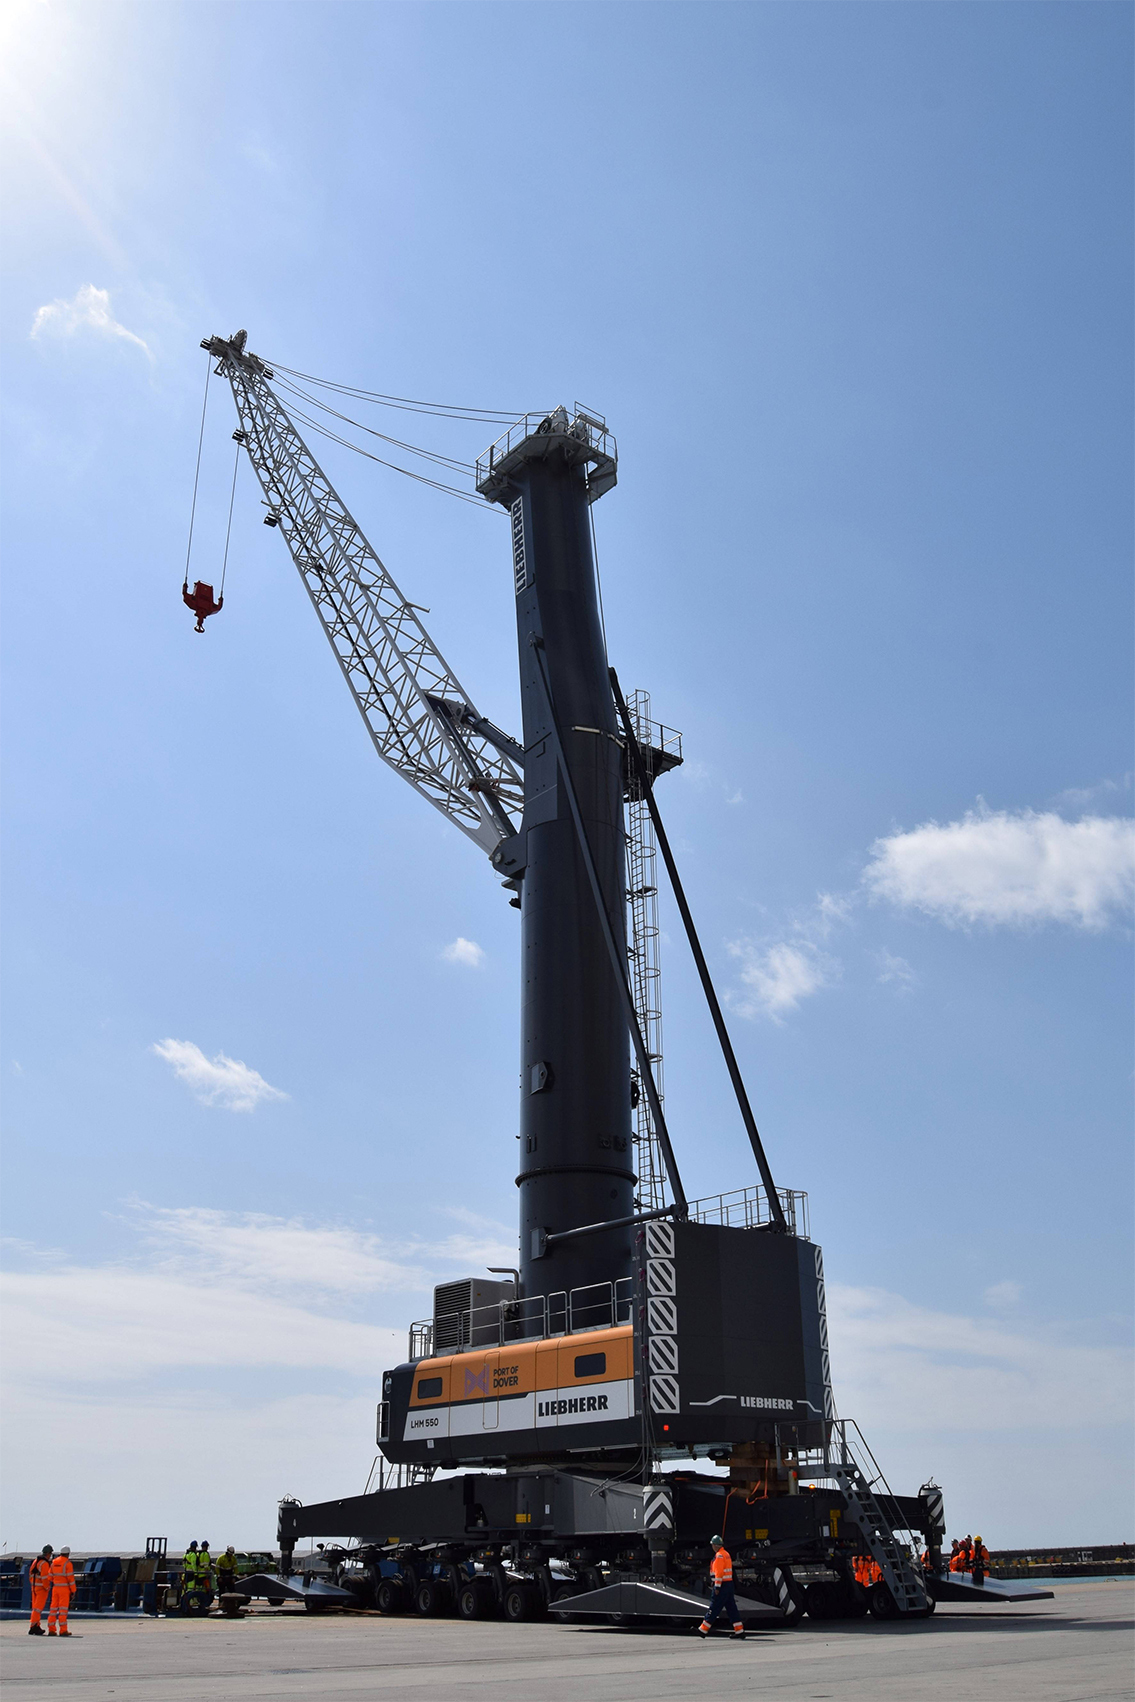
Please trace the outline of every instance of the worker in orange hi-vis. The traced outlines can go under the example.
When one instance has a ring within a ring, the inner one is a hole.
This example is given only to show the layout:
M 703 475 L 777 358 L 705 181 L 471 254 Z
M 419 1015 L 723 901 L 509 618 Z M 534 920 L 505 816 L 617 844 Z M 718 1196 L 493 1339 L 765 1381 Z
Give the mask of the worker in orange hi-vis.
M 41 1621 L 42 1612 L 47 1608 L 51 1589 L 51 1568 L 53 1552 L 53 1545 L 44 1545 L 40 1555 L 31 1564 L 29 1571 L 31 1598 L 31 1610 L 29 1635 L 45 1636 Z
M 51 1562 L 51 1598 L 48 1622 L 48 1636 L 70 1636 L 67 1626 L 67 1615 L 71 1597 L 75 1590 L 73 1566 L 70 1559 L 70 1548 L 65 1546 Z
M 711 1540 L 714 1555 L 710 1569 L 713 1587 L 709 1608 L 705 1617 L 698 1628 L 699 1633 L 703 1640 L 708 1637 L 713 1625 L 718 1618 L 731 1617 L 733 1640 L 745 1640 L 744 1626 L 739 1617 L 734 1593 L 732 1559 L 725 1547 L 721 1536 L 714 1536 Z

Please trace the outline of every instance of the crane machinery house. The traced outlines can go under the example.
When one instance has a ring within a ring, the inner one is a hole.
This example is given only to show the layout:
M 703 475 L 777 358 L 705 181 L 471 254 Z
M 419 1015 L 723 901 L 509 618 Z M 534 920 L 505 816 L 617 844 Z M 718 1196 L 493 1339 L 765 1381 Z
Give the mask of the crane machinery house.
M 517 1269 L 439 1285 L 431 1316 L 412 1325 L 405 1361 L 383 1372 L 378 1406 L 379 1488 L 341 1500 L 280 1503 L 281 1573 L 242 1584 L 272 1598 L 311 1595 L 291 1560 L 301 1538 L 335 1537 L 335 1598 L 400 1612 L 687 1619 L 705 1606 L 711 1535 L 722 1533 L 733 1556 L 739 1603 L 746 1620 L 793 1624 L 802 1614 L 927 1615 L 941 1594 L 967 1587 L 944 1574 L 942 1491 L 892 1492 L 853 1423 L 837 1416 L 831 1389 L 821 1250 L 810 1236 L 805 1195 L 775 1185 L 654 795 L 657 781 L 682 761 L 680 737 L 653 721 L 645 692 L 626 698 L 608 659 L 597 597 L 593 505 L 617 485 L 617 445 L 603 417 L 576 404 L 510 422 L 477 463 L 473 490 L 427 480 L 504 512 L 507 535 L 501 565 L 514 595 L 521 709 L 520 733 L 507 734 L 482 715 L 302 440 L 278 391 L 345 417 L 342 386 L 327 405 L 295 382 L 323 383 L 256 357 L 242 332 L 202 343 L 237 404 L 237 444 L 247 455 L 378 755 L 477 846 L 520 915 L 519 1255 Z M 712 1199 L 687 1199 L 662 1103 L 657 900 L 659 854 L 680 912 L 757 1169 L 755 1181 Z M 865 1592 L 855 1578 L 856 1556 L 873 1557 L 880 1580 Z M 350 389 L 361 402 L 406 401 Z

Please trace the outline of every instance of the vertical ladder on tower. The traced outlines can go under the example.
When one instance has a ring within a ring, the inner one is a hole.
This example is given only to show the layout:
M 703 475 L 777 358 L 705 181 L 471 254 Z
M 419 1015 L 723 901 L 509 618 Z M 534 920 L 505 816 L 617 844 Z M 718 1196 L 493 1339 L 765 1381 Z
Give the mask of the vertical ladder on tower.
M 651 1064 L 660 1103 L 663 1099 L 662 1023 L 660 985 L 657 855 L 655 833 L 644 794 L 632 784 L 627 801 L 627 858 L 628 966 L 635 1009 Z M 660 1210 L 666 1203 L 665 1170 L 647 1095 L 635 1076 L 637 1090 L 632 1138 L 635 1146 L 638 1181 L 635 1198 L 636 1210 Z M 638 742 L 644 748 L 654 745 L 649 693 L 639 690 L 632 694 L 627 705 Z
M 837 1420 L 832 1424 L 831 1450 L 825 1462 L 825 1470 L 834 1480 L 848 1502 L 847 1518 L 856 1524 L 867 1548 L 880 1569 L 900 1614 L 924 1614 L 930 1605 L 920 1566 L 906 1543 L 900 1541 L 895 1532 L 904 1527 L 896 1501 L 854 1421 Z

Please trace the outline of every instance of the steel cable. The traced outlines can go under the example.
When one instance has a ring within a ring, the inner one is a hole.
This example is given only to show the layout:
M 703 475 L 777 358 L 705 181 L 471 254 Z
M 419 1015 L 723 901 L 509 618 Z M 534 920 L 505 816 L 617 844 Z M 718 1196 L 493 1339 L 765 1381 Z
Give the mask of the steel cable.
M 461 405 L 436 403 L 376 392 L 323 379 L 275 362 L 268 362 L 274 370 L 319 386 L 364 400 L 401 409 L 490 424 L 501 422 L 509 423 L 520 418 L 526 410 L 499 410 Z M 527 410 L 531 412 L 547 410 Z
M 343 446 L 364 457 L 425 485 L 451 495 L 462 501 L 473 505 L 483 512 L 505 513 L 502 509 L 493 507 L 478 497 L 405 468 L 376 455 L 336 433 L 293 406 L 292 414 L 322 436 Z
M 382 441 L 458 472 L 473 471 L 475 462 L 459 460 L 388 436 L 341 412 L 296 386 L 277 379 L 277 387 L 290 395 L 300 398 L 343 422 L 378 438 Z
M 237 442 L 234 463 L 234 469 L 231 488 L 222 571 L 218 596 L 219 600 L 223 598 L 229 548 L 237 478 L 240 461 L 240 454 L 241 444 Z
M 187 587 L 192 545 L 195 516 L 195 510 L 198 491 L 209 386 L 211 357 L 207 354 L 206 363 L 206 376 L 200 425 L 198 446 L 192 498 L 186 561 L 182 584 Z

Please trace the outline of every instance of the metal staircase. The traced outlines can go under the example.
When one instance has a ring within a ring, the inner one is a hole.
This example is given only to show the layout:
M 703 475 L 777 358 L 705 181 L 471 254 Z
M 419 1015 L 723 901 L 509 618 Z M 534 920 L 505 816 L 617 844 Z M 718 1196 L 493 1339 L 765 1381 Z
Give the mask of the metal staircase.
M 926 1613 L 931 1606 L 921 1573 L 921 1568 L 908 1543 L 901 1541 L 895 1532 L 905 1527 L 899 1508 L 874 1457 L 853 1421 L 835 1420 L 823 1467 L 847 1499 L 847 1518 L 858 1526 L 865 1545 L 880 1569 L 900 1615 Z

